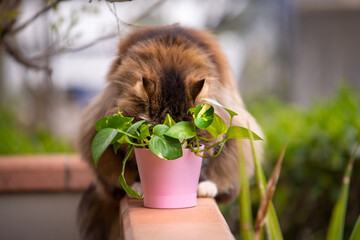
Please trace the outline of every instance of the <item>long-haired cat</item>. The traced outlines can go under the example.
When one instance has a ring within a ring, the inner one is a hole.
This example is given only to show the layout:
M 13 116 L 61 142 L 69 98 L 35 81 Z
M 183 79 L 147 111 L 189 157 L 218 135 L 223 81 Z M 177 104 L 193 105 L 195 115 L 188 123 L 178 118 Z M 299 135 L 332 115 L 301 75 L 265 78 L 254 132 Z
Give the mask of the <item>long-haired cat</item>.
M 114 114 L 119 108 L 123 115 L 133 117 L 137 120 L 144 119 L 150 123 L 162 123 L 168 112 L 176 122 L 190 119 L 187 110 L 203 102 L 202 98 L 211 98 L 240 114 L 234 118 L 233 124 L 246 127 L 248 122 L 254 132 L 262 136 L 261 130 L 252 116 L 247 112 L 240 96 L 233 76 L 228 63 L 213 35 L 208 32 L 174 26 L 138 28 L 121 41 L 117 57 L 113 63 L 107 76 L 108 86 L 92 103 L 84 112 L 78 140 L 80 153 L 94 170 L 96 181 L 84 194 L 79 207 L 78 218 L 82 239 L 115 239 L 119 237 L 119 199 L 125 195 L 118 181 L 121 171 L 122 161 L 127 151 L 126 147 L 121 147 L 116 156 L 110 147 L 100 159 L 97 169 L 93 167 L 90 146 L 96 132 L 94 125 L 97 120 L 105 116 Z M 239 191 L 239 182 L 237 162 L 239 158 L 236 141 L 229 140 L 218 158 L 204 158 L 198 191 L 198 197 L 215 197 L 217 201 L 228 202 L 233 201 Z M 128 183 L 132 184 L 139 180 L 135 159 L 133 155 L 127 164 L 125 177 Z M 252 175 L 253 169 L 252 156 L 248 140 L 242 140 L 243 152 L 246 161 L 248 175 Z M 219 108 L 215 108 L 216 113 L 229 122 L 230 118 L 226 112 Z M 256 143 L 257 150 L 261 153 L 261 143 Z M 212 156 L 218 149 L 204 153 Z

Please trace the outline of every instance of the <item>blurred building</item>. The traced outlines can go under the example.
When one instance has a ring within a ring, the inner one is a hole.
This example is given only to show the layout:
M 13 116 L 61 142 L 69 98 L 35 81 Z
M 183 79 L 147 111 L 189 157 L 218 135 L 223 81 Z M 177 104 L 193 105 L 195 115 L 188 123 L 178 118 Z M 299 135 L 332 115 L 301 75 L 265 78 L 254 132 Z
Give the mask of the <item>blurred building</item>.
M 360 88 L 360 24 L 360 1 L 354 0 L 323 0 L 309 1 L 298 1 L 295 6 L 294 27 L 294 38 L 292 52 L 293 59 L 292 66 L 292 73 L 291 98 L 294 102 L 307 105 L 318 98 L 331 95 L 337 87 L 340 81 L 346 80 L 354 86 Z

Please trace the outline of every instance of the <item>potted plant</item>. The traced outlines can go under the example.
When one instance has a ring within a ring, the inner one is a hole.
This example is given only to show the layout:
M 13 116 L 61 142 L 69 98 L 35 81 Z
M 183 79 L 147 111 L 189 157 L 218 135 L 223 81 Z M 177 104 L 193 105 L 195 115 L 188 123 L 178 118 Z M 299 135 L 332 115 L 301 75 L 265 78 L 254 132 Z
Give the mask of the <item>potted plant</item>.
M 153 126 L 142 120 L 133 123 L 134 118 L 121 115 L 120 110 L 112 116 L 104 117 L 96 122 L 95 128 L 98 132 L 92 142 L 91 149 L 95 167 L 106 149 L 112 144 L 115 154 L 123 143 L 128 145 L 129 149 L 123 161 L 123 167 L 119 181 L 125 191 L 130 195 L 139 199 L 144 198 L 144 206 L 154 208 L 178 208 L 195 206 L 197 189 L 200 173 L 202 158 L 215 157 L 219 155 L 227 140 L 249 138 L 249 132 L 247 128 L 232 125 L 233 118 L 238 114 L 211 99 L 203 99 L 208 102 L 188 110 L 192 117 L 192 121 L 175 122 L 168 113 L 163 123 Z M 125 165 L 134 149 L 144 196 L 141 196 L 127 184 L 124 177 Z M 221 117 L 214 112 L 214 108 L 211 104 L 219 106 L 226 110 L 230 116 L 230 123 L 228 127 Z M 204 152 L 220 144 L 220 150 L 214 155 L 210 156 L 203 155 Z M 203 138 L 196 133 L 198 129 L 206 130 L 214 138 Z M 207 147 L 200 145 L 200 141 L 216 142 Z M 252 133 L 255 140 L 262 140 L 258 135 Z

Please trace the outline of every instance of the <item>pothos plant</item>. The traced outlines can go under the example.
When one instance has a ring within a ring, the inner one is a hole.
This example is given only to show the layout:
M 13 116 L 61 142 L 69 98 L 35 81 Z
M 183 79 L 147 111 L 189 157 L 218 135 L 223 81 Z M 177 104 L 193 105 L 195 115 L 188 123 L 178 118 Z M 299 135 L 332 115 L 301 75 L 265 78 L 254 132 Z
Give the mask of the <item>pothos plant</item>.
M 182 148 L 189 148 L 194 154 L 204 158 L 217 157 L 222 150 L 226 142 L 230 139 L 246 139 L 250 138 L 248 129 L 240 126 L 233 126 L 233 118 L 238 114 L 222 105 L 216 101 L 211 99 L 203 99 L 209 103 L 200 104 L 195 108 L 191 108 L 187 111 L 192 115 L 192 121 L 185 121 L 175 122 L 169 114 L 167 114 L 163 124 L 159 124 L 152 126 L 152 124 L 147 124 L 145 120 L 141 120 L 133 123 L 134 118 L 123 116 L 120 110 L 112 116 L 102 118 L 96 122 L 95 128 L 98 132 L 92 141 L 91 150 L 94 163 L 96 168 L 100 157 L 111 144 L 115 153 L 116 154 L 121 145 L 126 144 L 129 149 L 123 161 L 122 172 L 119 181 L 125 191 L 130 195 L 138 199 L 142 198 L 136 191 L 129 187 L 124 178 L 125 167 L 126 163 L 135 147 L 142 148 L 147 148 L 158 157 L 164 159 L 173 160 L 181 157 L 183 153 Z M 213 105 L 221 106 L 230 116 L 230 122 L 229 127 L 219 115 L 215 113 Z M 214 138 L 205 138 L 197 135 L 197 129 L 205 129 Z M 201 153 L 220 145 L 219 151 L 215 155 L 207 156 Z M 207 147 L 200 148 L 200 141 L 215 141 L 215 143 Z M 262 140 L 259 136 L 252 132 L 255 140 Z

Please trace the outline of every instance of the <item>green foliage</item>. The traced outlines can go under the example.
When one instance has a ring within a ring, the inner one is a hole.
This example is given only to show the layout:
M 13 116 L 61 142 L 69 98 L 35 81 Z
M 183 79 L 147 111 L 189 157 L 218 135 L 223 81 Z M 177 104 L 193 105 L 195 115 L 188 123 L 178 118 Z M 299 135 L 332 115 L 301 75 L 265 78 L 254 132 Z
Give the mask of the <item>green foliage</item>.
M 192 113 L 193 122 L 188 122 L 184 121 L 176 123 L 168 113 L 163 124 L 159 124 L 154 126 L 151 133 L 150 130 L 151 124 L 145 124 L 145 119 L 132 124 L 133 118 L 123 116 L 120 111 L 112 116 L 107 116 L 97 121 L 94 128 L 98 131 L 91 144 L 91 153 L 96 167 L 100 158 L 108 147 L 112 144 L 115 154 L 123 143 L 131 147 L 123 163 L 123 172 L 119 180 L 125 191 L 129 194 L 135 197 L 139 197 L 126 183 L 124 176 L 124 172 L 126 161 L 134 147 L 148 147 L 150 151 L 160 158 L 170 160 L 176 159 L 182 157 L 182 145 L 188 146 L 196 155 L 203 157 L 216 157 L 221 151 L 228 139 L 240 139 L 249 138 L 251 131 L 249 130 L 244 133 L 245 128 L 231 126 L 233 117 L 237 115 L 230 110 L 227 110 L 231 118 L 228 130 L 224 131 L 227 127 L 222 119 L 217 119 L 214 123 L 213 118 L 221 118 L 214 113 L 214 109 L 208 102 L 200 105 L 195 108 L 188 111 Z M 226 134 L 225 137 L 214 144 L 205 148 L 200 149 L 199 139 L 206 141 L 211 141 L 215 139 L 202 138 L 196 134 L 196 128 L 201 129 L 209 128 L 211 125 L 211 132 L 217 140 L 220 134 Z M 200 153 L 219 145 L 222 144 L 216 155 L 210 156 L 204 156 Z M 257 140 L 263 140 L 254 133 L 253 133 Z
M 222 118 L 218 115 L 215 112 L 214 115 L 213 121 L 210 126 L 209 126 L 205 129 L 214 137 L 221 135 L 227 132 L 228 128 L 226 124 Z
M 68 142 L 64 140 L 54 137 L 51 133 L 47 128 L 41 126 L 30 129 L 26 129 L 21 125 L 17 119 L 16 113 L 7 107 L 6 108 L 0 105 L 0 154 L 25 154 L 48 153 L 70 153 L 74 151 Z
M 354 153 L 349 160 L 342 182 L 342 186 L 341 188 L 340 195 L 333 210 L 331 218 L 327 236 L 327 240 L 342 240 L 343 238 L 344 225 L 348 199 L 349 191 L 349 186 L 354 162 L 358 149 L 359 145 L 357 145 L 355 150 Z
M 91 151 L 95 165 L 96 167 L 101 156 L 111 143 L 117 134 L 119 132 L 115 129 L 111 128 L 104 128 L 103 130 L 102 128 L 94 138 L 92 142 L 91 149 Z
M 291 239 L 295 236 L 305 236 L 312 239 L 323 239 L 326 234 L 331 211 L 340 190 L 342 175 L 357 139 L 360 131 L 360 97 L 355 91 L 346 86 L 341 86 L 334 97 L 326 101 L 317 103 L 307 108 L 301 108 L 283 103 L 275 99 L 265 99 L 250 106 L 250 110 L 262 126 L 266 137 L 265 168 L 275 163 L 285 142 L 288 143 L 286 159 L 283 164 L 282 172 L 273 201 L 276 206 L 285 239 Z M 355 166 L 349 198 L 348 208 L 353 210 L 347 213 L 345 221 L 344 239 L 348 238 L 360 211 L 360 191 L 358 187 L 360 183 L 360 168 Z
M 149 147 L 150 151 L 159 157 L 165 159 L 171 160 L 176 159 L 182 156 L 182 149 L 180 141 L 178 139 L 170 137 L 166 135 L 165 135 L 171 128 L 165 125 L 156 125 L 153 130 L 153 136 L 150 140 L 149 143 Z
M 177 123 L 172 119 L 173 118 L 169 115 L 171 114 L 167 114 L 165 118 L 164 125 L 169 126 L 167 127 L 171 127 Z
M 268 210 L 266 214 L 266 219 L 265 226 L 267 234 L 268 239 L 271 240 L 282 240 L 283 236 L 275 209 L 273 205 L 272 201 L 270 201 L 270 205 Z M 267 182 L 259 159 L 254 145 L 254 136 L 250 130 L 248 130 L 248 134 L 250 135 L 250 140 L 253 156 L 255 168 L 255 175 L 258 189 L 260 197 L 264 197 L 266 190 L 267 186 Z
M 132 152 L 134 147 L 134 145 L 132 145 L 129 150 L 126 156 L 123 161 L 123 164 L 121 176 L 119 177 L 119 181 L 124 190 L 130 195 L 136 198 L 137 199 L 141 199 L 144 197 L 142 196 L 141 196 L 126 183 L 125 176 L 125 169 L 126 163 Z
M 355 240 L 360 239 L 360 215 L 359 215 L 354 228 L 351 234 L 350 239 L 351 240 Z
M 182 121 L 173 125 L 165 134 L 167 136 L 177 139 L 187 139 L 195 137 L 196 133 L 192 123 L 184 121 Z
M 214 109 L 210 104 L 204 103 L 206 104 L 202 104 L 197 107 L 196 108 L 194 114 L 194 122 L 196 126 L 200 129 L 204 129 L 210 126 L 213 121 L 214 117 Z
M 239 174 L 240 178 L 240 189 L 238 201 L 239 211 L 239 227 L 241 235 L 241 239 L 246 240 L 253 240 L 254 236 L 253 221 L 251 209 L 251 197 L 248 176 L 246 172 L 246 164 L 244 156 L 243 151 L 242 152 L 243 147 L 240 141 L 237 141 L 237 147 L 239 152 L 238 167 Z
M 227 132 L 227 138 L 230 139 L 240 139 L 244 138 L 248 139 L 250 137 L 248 129 L 243 127 L 237 126 L 233 126 L 229 128 Z M 254 133 L 253 134 L 253 139 L 256 140 L 262 140 L 259 136 Z

